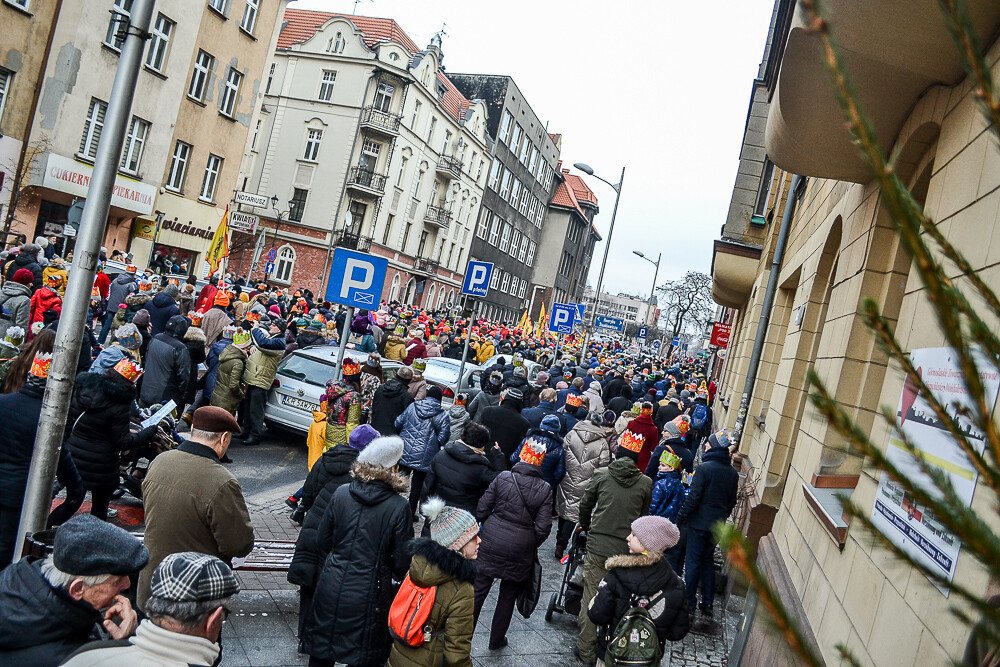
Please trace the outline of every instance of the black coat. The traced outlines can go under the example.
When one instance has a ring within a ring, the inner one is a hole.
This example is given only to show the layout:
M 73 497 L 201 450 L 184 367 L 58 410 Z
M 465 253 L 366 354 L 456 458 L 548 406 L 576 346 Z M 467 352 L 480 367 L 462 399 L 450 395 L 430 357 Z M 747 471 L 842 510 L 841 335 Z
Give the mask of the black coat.
M 502 401 L 500 405 L 487 408 L 481 412 L 476 420 L 489 429 L 492 440 L 498 443 L 506 461 L 515 452 L 525 436 L 530 426 L 527 420 L 520 413 L 511 401 Z
M 622 413 L 631 409 L 633 405 L 633 400 L 619 396 L 616 396 L 606 403 L 606 409 L 614 412 L 616 416 L 620 417 Z
M 86 602 L 74 600 L 67 595 L 58 593 L 44 578 L 40 570 L 41 562 L 23 559 L 6 568 L 0 575 L 0 664 L 45 667 L 59 665 L 83 644 L 99 638 L 97 627 L 102 615 Z
M 476 517 L 483 524 L 480 534 L 482 541 L 477 560 L 477 571 L 484 576 L 515 581 L 526 581 L 531 575 L 537 548 L 549 537 L 552 521 L 552 491 L 550 485 L 543 479 L 540 467 L 519 461 L 511 471 L 504 471 L 494 480 L 478 503 Z M 520 495 L 514 484 L 516 474 Z
M 683 412 L 678 404 L 673 402 L 668 402 L 667 406 L 657 406 L 654 415 L 654 422 L 659 430 L 662 432 L 665 425 L 673 420 Z
M 659 459 L 668 444 L 674 452 L 681 460 L 681 469 L 689 473 L 693 472 L 694 453 L 689 449 L 686 448 L 684 440 L 679 438 L 673 438 L 662 441 L 653 451 L 649 459 L 645 472 L 646 475 L 656 482 L 658 471 Z
M 188 385 L 184 397 L 186 405 L 194 403 L 198 388 L 198 366 L 205 362 L 207 358 L 205 347 L 207 340 L 203 330 L 199 327 L 190 327 L 185 335 L 183 342 L 188 351 L 190 368 Z
M 324 554 L 320 552 L 317 542 L 318 529 L 334 492 L 341 486 L 351 481 L 350 471 L 360 452 L 348 446 L 337 446 L 326 451 L 314 464 L 307 477 L 299 507 L 306 513 L 288 572 L 287 578 L 289 582 L 310 589 L 314 588 L 322 565 Z
M 607 405 L 610 401 L 612 399 L 621 395 L 623 387 L 624 388 L 629 386 L 622 377 L 618 376 L 608 382 L 602 390 L 602 396 L 603 402 Z
M 85 488 L 92 490 L 114 488 L 118 486 L 118 472 L 121 452 L 141 447 L 150 443 L 157 431 L 154 425 L 134 434 L 130 432 L 131 407 L 136 395 L 135 387 L 129 383 L 114 380 L 99 374 L 86 372 L 76 377 L 67 427 L 71 431 L 65 443 L 79 472 Z
M 157 334 L 150 343 L 146 354 L 143 358 L 145 373 L 142 380 L 141 398 L 148 405 L 174 400 L 179 408 L 183 406 L 191 375 L 190 353 L 182 340 L 191 322 L 179 314 L 169 320 L 163 333 Z
M 12 280 L 17 270 L 24 268 L 30 270 L 33 275 L 33 288 L 36 290 L 42 286 L 42 279 L 43 271 L 35 256 L 28 255 L 24 253 L 18 253 L 12 261 L 8 263 L 7 271 L 5 276 L 5 280 Z
M 708 531 L 718 522 L 724 520 L 730 515 L 736 504 L 739 480 L 739 474 L 732 466 L 728 448 L 721 447 L 711 449 L 702 455 L 702 461 L 694 475 L 688 496 L 677 517 L 677 525 L 688 523 L 691 528 Z
M 589 619 L 598 627 L 608 627 L 612 633 L 624 616 L 632 607 L 632 596 L 648 596 L 652 605 L 648 607 L 662 649 L 666 641 L 679 641 L 686 636 L 690 628 L 690 615 L 686 600 L 684 584 L 660 553 L 645 553 L 610 557 L 606 562 L 607 573 L 593 600 L 588 612 Z M 607 651 L 606 633 L 598 631 L 598 644 L 597 655 L 603 657 Z
M 378 387 L 372 400 L 370 424 L 383 436 L 392 435 L 397 435 L 399 431 L 395 428 L 395 421 L 415 399 L 409 392 L 405 383 L 395 379 L 391 379 Z
M 531 428 L 539 428 L 544 417 L 550 415 L 554 415 L 560 420 L 561 426 L 560 435 L 566 435 L 568 432 L 566 414 L 557 410 L 554 403 L 550 402 L 540 402 L 537 406 L 523 411 L 522 416 L 526 418 Z
M 38 426 L 44 387 L 35 385 L 30 379 L 18 393 L 0 395 L 0 412 L 3 416 L 3 427 L 0 431 L 0 506 L 11 508 L 21 508 Z
M 165 292 L 159 292 L 150 301 L 146 303 L 145 307 L 150 316 L 151 332 L 154 335 L 163 332 L 167 322 L 172 317 L 180 314 L 179 308 L 174 300 Z
M 449 443 L 434 456 L 424 482 L 422 497 L 438 496 L 444 500 L 446 505 L 463 509 L 475 515 L 478 502 L 498 474 L 506 469 L 501 452 L 491 445 L 486 455 L 477 452 L 460 441 L 456 440 Z
M 405 545 L 413 537 L 412 520 L 407 500 L 401 495 L 408 487 L 406 479 L 385 469 L 357 463 L 353 468 L 355 478 L 348 484 L 338 488 L 325 512 L 317 534 L 317 544 L 321 552 L 327 553 L 301 639 L 305 652 L 321 660 L 330 660 L 351 665 L 382 665 L 388 657 L 391 645 L 388 629 L 388 613 L 396 591 L 393 581 L 402 581 L 410 564 Z

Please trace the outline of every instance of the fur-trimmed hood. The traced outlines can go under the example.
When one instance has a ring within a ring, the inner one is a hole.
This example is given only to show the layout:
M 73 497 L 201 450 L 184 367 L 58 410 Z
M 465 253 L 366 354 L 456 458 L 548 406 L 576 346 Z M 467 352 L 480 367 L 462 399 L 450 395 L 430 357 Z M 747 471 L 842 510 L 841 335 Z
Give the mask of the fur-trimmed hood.
M 408 543 L 407 550 L 412 557 L 409 573 L 414 583 L 419 586 L 437 586 L 451 579 L 471 584 L 475 581 L 476 575 L 475 563 L 465 558 L 458 552 L 443 546 L 429 538 L 418 538 Z
M 203 329 L 197 326 L 190 326 L 186 332 L 185 332 L 183 340 L 185 341 L 196 342 L 205 345 L 207 341 L 206 335 Z
M 386 485 L 395 493 L 405 493 L 408 489 L 408 480 L 402 475 L 391 470 L 365 463 L 361 463 L 355 462 L 351 468 L 351 472 L 356 481 L 365 484 L 369 484 L 373 482 L 381 482 Z
M 631 568 L 644 567 L 653 565 L 662 560 L 662 553 L 656 552 L 643 553 L 612 556 L 605 561 L 605 569 L 610 570 L 614 568 Z
M 126 296 L 125 303 L 129 306 L 141 306 L 152 300 L 153 295 L 149 293 L 137 293 Z

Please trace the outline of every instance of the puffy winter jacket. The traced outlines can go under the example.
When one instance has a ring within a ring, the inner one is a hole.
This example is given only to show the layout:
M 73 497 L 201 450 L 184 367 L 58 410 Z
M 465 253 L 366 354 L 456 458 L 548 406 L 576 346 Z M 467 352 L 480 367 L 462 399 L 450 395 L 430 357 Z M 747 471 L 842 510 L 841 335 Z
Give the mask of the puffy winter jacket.
M 481 415 L 488 408 L 500 405 L 501 397 L 499 391 L 501 387 L 487 384 L 485 388 L 475 396 L 469 405 L 468 410 L 470 417 L 473 421 L 480 421 Z
M 541 429 L 530 429 L 519 447 L 510 457 L 511 466 L 520 460 L 520 455 L 525 443 L 531 440 L 536 440 L 544 444 L 546 448 L 545 456 L 540 467 L 545 481 L 551 485 L 554 494 L 559 484 L 564 477 L 566 472 L 564 456 L 563 438 L 557 433 Z
M 177 314 L 167 322 L 164 332 L 154 337 L 150 343 L 145 358 L 145 372 L 142 383 L 141 398 L 148 405 L 174 400 L 179 408 L 183 405 L 189 382 L 191 369 L 190 357 L 187 346 L 182 341 L 190 325 L 190 320 Z
M 199 366 L 206 361 L 206 340 L 204 332 L 200 327 L 190 326 L 185 334 L 183 341 L 189 352 L 190 364 L 190 379 L 184 399 L 187 404 L 193 404 L 199 387 L 203 385 L 198 378 Z
M 231 340 L 224 339 L 215 342 L 210 346 L 205 359 L 206 371 L 204 378 L 204 396 L 210 397 L 214 389 L 215 384 L 217 380 L 217 376 L 221 355 L 225 348 L 232 344 Z
M 387 360 L 403 362 L 407 356 L 405 343 L 400 337 L 393 335 L 388 335 L 386 341 L 384 355 Z
M 477 560 L 477 569 L 480 575 L 512 581 L 525 581 L 531 574 L 537 548 L 546 540 L 551 530 L 552 488 L 544 480 L 539 467 L 519 461 L 512 470 L 501 473 L 489 486 L 477 506 L 476 517 L 483 524 L 480 535 L 482 540 Z M 513 483 L 516 475 L 517 486 Z
M 732 465 L 728 448 L 718 447 L 705 452 L 692 480 L 690 491 L 677 517 L 677 523 L 690 522 L 690 528 L 708 531 L 718 522 L 726 519 L 735 507 L 739 481 L 739 474 Z
M 440 496 L 448 506 L 462 508 L 475 515 L 477 505 L 484 492 L 500 472 L 505 471 L 502 452 L 494 447 L 490 447 L 484 455 L 464 444 L 460 439 L 448 443 L 434 456 L 425 479 L 421 498 Z
M 404 452 L 400 463 L 410 468 L 427 472 L 436 453 L 450 440 L 450 421 L 439 400 L 434 398 L 425 398 L 408 406 L 396 420 L 394 424 L 404 442 Z
M 0 506 L 8 508 L 21 508 L 38 425 L 44 385 L 28 380 L 19 392 L 8 394 L 0 394 L 0 414 L 4 415 L 4 428 L 0 430 Z
M 645 470 L 651 454 L 658 444 L 659 440 L 659 431 L 649 415 L 640 415 L 629 422 L 622 437 L 630 439 L 632 446 L 639 446 L 637 467 L 641 470 Z
M 579 516 L 579 504 L 588 483 L 596 470 L 610 464 L 611 456 L 607 440 L 608 428 L 595 425 L 588 421 L 581 421 L 564 437 L 564 448 L 566 475 L 560 483 L 556 495 L 556 509 L 559 516 L 575 523 Z
M 675 523 L 676 518 L 686 497 L 687 490 L 681 480 L 681 470 L 675 470 L 666 472 L 660 472 L 653 484 L 650 514 L 666 518 Z
M 107 312 L 111 314 L 116 313 L 120 304 L 125 302 L 126 297 L 135 292 L 137 288 L 134 274 L 120 273 L 116 277 L 110 284 L 109 289 L 108 303 Z
M 154 336 L 163 331 L 167 321 L 174 315 L 179 315 L 180 311 L 178 306 L 172 298 L 165 292 L 159 292 L 144 306 L 150 315 L 151 332 Z
M 50 309 L 55 311 L 57 315 L 61 313 L 62 301 L 58 291 L 46 286 L 35 291 L 30 300 L 30 306 L 31 310 L 30 319 L 30 324 L 44 321 L 44 313 Z
M 281 360 L 285 346 L 285 341 L 281 334 L 270 338 L 263 328 L 254 328 L 251 333 L 255 350 L 248 358 L 245 368 L 243 380 L 245 384 L 267 390 L 271 387 L 276 373 L 277 367 Z
M 406 344 L 406 355 L 402 362 L 407 365 L 412 365 L 413 360 L 418 359 L 422 359 L 427 357 L 425 345 L 421 339 L 417 338 L 411 338 Z
M 459 439 L 465 426 L 471 418 L 464 405 L 453 404 L 448 410 L 451 438 L 455 440 Z
M 415 372 L 407 387 L 409 392 L 416 402 L 422 400 L 427 396 L 428 385 L 422 374 Z
M 125 297 L 125 303 L 127 307 L 125 313 L 125 321 L 131 323 L 139 310 L 145 309 L 151 303 L 153 296 L 150 292 L 139 292 Z
M 372 403 L 370 415 L 370 423 L 381 435 L 397 435 L 399 431 L 394 424 L 396 420 L 414 400 L 407 389 L 407 385 L 398 379 L 391 379 L 380 386 L 376 391 Z
M 480 365 L 484 364 L 484 363 L 496 354 L 494 344 L 489 341 L 483 341 L 478 347 L 476 351 L 476 362 Z
M 10 281 L 18 269 L 25 268 L 31 271 L 33 275 L 33 288 L 37 289 L 42 286 L 42 277 L 43 271 L 35 256 L 24 254 L 26 253 L 18 253 L 11 262 L 8 263 L 5 276 L 5 280 Z
M 0 290 L 0 319 L 3 323 L 3 330 L 10 326 L 20 326 L 26 333 L 30 326 L 31 304 L 31 288 L 9 279 Z
M 245 394 L 243 379 L 247 358 L 246 353 L 234 345 L 229 344 L 225 347 L 219 355 L 217 368 L 215 374 L 215 380 L 210 395 L 210 404 L 217 407 L 221 407 L 234 414 L 242 401 Z

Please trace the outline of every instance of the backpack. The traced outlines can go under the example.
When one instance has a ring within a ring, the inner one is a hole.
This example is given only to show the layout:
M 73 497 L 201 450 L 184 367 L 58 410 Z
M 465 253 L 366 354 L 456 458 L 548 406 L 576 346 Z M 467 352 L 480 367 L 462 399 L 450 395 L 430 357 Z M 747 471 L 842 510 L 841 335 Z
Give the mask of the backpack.
M 707 406 L 700 404 L 696 404 L 692 414 L 692 422 L 691 427 L 698 431 L 702 430 L 706 423 L 708 415 L 708 410 Z
M 389 632 L 393 639 L 413 648 L 419 647 L 436 636 L 431 630 L 428 621 L 436 596 L 436 586 L 422 587 L 415 585 L 407 574 L 390 607 L 388 620 Z
M 653 603 L 648 598 L 632 596 L 632 601 L 634 605 L 622 618 L 608 640 L 605 661 L 606 667 L 650 667 L 661 664 L 662 650 L 652 617 L 648 609 Z M 657 600 L 664 595 L 661 593 Z

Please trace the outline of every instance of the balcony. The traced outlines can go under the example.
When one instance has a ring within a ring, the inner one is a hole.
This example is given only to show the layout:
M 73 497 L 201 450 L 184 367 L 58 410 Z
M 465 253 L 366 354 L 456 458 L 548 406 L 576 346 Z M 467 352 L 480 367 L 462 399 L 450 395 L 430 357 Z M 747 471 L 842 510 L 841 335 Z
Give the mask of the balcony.
M 350 168 L 348 178 L 347 187 L 369 195 L 380 196 L 384 194 L 387 179 L 386 175 L 377 173 L 371 170 L 357 166 Z
M 726 307 L 741 309 L 752 291 L 759 267 L 762 249 L 757 243 L 743 235 L 727 236 L 714 242 L 712 273 L 713 282 L 712 295 L 715 302 Z
M 401 115 L 386 112 L 370 106 L 362 110 L 360 121 L 361 127 L 384 135 L 390 137 L 394 137 L 398 135 L 401 122 Z
M 439 206 L 433 206 L 429 205 L 426 210 L 424 220 L 437 225 L 443 229 L 447 229 L 452 221 L 452 213 L 446 208 Z
M 439 159 L 437 165 L 437 173 L 445 175 L 452 179 L 460 179 L 463 166 L 462 161 L 457 158 L 443 155 Z
M 369 252 L 373 240 L 369 237 L 363 237 L 345 230 L 341 230 L 335 237 L 335 246 L 339 247 L 354 250 L 361 252 Z
M 439 262 L 428 258 L 418 257 L 414 259 L 413 271 L 417 273 L 427 274 L 430 275 L 435 273 L 438 266 L 439 266 Z

